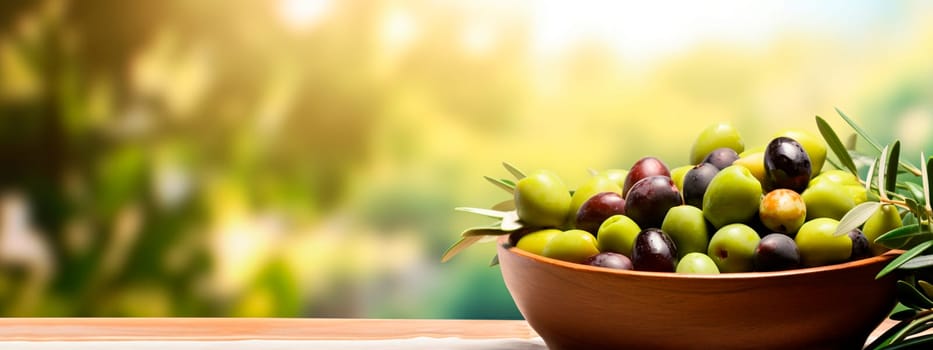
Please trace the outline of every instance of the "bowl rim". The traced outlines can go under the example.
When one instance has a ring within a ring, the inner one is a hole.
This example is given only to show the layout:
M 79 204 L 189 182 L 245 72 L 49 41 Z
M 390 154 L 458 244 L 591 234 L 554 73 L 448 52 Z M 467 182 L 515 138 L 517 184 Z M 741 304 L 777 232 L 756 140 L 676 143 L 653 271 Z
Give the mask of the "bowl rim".
M 747 279 L 759 279 L 777 277 L 797 276 L 836 271 L 867 266 L 882 262 L 891 261 L 904 252 L 903 250 L 890 250 L 879 255 L 852 261 L 823 266 L 768 272 L 739 272 L 716 274 L 681 274 L 670 272 L 659 272 L 613 269 L 564 261 L 535 254 L 510 245 L 508 235 L 501 235 L 496 244 L 505 251 L 542 264 L 551 265 L 567 269 L 622 276 L 690 280 L 724 280 Z

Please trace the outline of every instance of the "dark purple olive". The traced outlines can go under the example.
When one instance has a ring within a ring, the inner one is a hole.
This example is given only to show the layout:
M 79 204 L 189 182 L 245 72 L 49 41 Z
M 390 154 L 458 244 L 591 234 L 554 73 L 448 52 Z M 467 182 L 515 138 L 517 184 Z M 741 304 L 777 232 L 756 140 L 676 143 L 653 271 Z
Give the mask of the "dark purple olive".
M 812 171 L 810 158 L 801 145 L 793 139 L 786 137 L 779 137 L 772 140 L 768 145 L 764 153 L 764 164 L 766 185 L 769 191 L 774 189 L 785 188 L 801 193 L 808 185 Z
M 583 263 L 593 266 L 605 267 L 607 268 L 625 270 L 633 270 L 633 264 L 629 258 L 622 254 L 611 252 L 603 252 L 590 257 Z
M 620 194 L 613 192 L 602 192 L 594 195 L 585 201 L 578 210 L 575 221 L 575 228 L 587 231 L 596 235 L 601 224 L 608 218 L 614 215 L 625 213 L 625 201 Z
M 800 267 L 800 254 L 794 239 L 782 233 L 772 233 L 763 237 L 759 242 L 754 254 L 753 261 L 756 271 L 776 271 L 793 269 Z
M 624 181 L 622 195 L 627 198 L 629 192 L 635 183 L 645 178 L 653 176 L 666 176 L 670 177 L 670 171 L 666 164 L 659 159 L 654 157 L 643 157 L 633 164 L 628 173 Z
M 625 210 L 625 214 L 642 228 L 653 227 L 660 227 L 667 212 L 671 208 L 683 204 L 683 200 L 679 191 L 676 186 L 670 178 L 666 176 L 652 176 L 641 180 L 633 186 L 626 200 Z
M 660 229 L 654 228 L 645 228 L 636 237 L 632 254 L 632 262 L 635 270 L 642 271 L 667 272 L 675 272 L 676 264 L 677 251 L 676 246 L 670 237 Z
M 683 184 L 683 196 L 685 204 L 691 205 L 702 209 L 702 205 L 703 197 L 710 182 L 714 176 L 721 170 L 711 163 L 702 163 L 695 166 L 684 175 Z
M 702 163 L 709 163 L 715 166 L 720 170 L 732 165 L 734 161 L 738 159 L 739 157 L 736 151 L 730 148 L 725 147 L 721 148 L 718 148 L 709 153 L 704 159 Z
M 860 229 L 856 228 L 848 232 L 848 236 L 852 239 L 852 252 L 849 260 L 857 260 L 873 256 L 872 253 L 869 242 L 867 238 Z

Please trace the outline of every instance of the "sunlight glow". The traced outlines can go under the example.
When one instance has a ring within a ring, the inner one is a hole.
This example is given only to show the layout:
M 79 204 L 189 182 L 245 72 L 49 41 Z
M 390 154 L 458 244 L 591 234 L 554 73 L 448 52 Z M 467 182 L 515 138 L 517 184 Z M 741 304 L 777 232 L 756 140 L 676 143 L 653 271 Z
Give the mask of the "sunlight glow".
M 279 6 L 279 13 L 286 25 L 290 28 L 297 31 L 306 31 L 312 28 L 316 24 L 330 11 L 331 5 L 331 0 L 281 0 Z

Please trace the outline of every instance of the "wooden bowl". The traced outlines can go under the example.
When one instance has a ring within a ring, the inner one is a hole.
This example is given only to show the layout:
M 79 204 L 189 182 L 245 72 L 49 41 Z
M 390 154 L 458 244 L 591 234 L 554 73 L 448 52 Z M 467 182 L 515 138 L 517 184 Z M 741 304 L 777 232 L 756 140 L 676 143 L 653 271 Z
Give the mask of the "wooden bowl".
M 518 308 L 529 324 L 543 339 L 551 350 L 574 349 L 861 349 L 868 336 L 885 318 L 895 304 L 896 277 L 889 275 L 879 280 L 875 279 L 876 274 L 899 253 L 893 252 L 862 260 L 828 266 L 776 272 L 699 275 L 613 270 L 566 262 L 537 255 L 509 246 L 507 235 L 498 240 L 498 254 L 504 280 Z

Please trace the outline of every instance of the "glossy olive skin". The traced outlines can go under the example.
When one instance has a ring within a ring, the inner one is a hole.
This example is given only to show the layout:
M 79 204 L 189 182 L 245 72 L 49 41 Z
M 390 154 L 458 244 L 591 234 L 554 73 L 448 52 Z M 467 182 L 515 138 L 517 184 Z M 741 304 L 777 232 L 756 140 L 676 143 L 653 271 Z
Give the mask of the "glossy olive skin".
M 806 203 L 798 193 L 788 189 L 777 189 L 767 193 L 762 199 L 759 209 L 759 217 L 763 225 L 774 232 L 779 232 L 794 236 L 805 221 L 807 212 Z
M 862 231 L 857 228 L 848 232 L 848 236 L 852 241 L 852 252 L 849 260 L 857 260 L 873 256 L 872 249 L 869 242 L 867 238 Z
M 613 192 L 603 192 L 595 194 L 582 204 L 577 213 L 575 219 L 575 228 L 587 231 L 596 235 L 602 223 L 608 218 L 615 215 L 625 214 L 625 201 L 620 194 Z
M 586 231 L 578 230 L 568 230 L 556 234 L 547 241 L 542 250 L 542 255 L 548 257 L 565 261 L 577 263 L 581 263 L 591 256 L 598 254 L 597 242 L 594 236 Z
M 665 176 L 670 177 L 670 170 L 664 162 L 655 157 L 644 157 L 635 162 L 627 174 L 622 191 L 622 195 L 627 198 L 629 192 L 635 183 L 645 178 L 653 176 Z
M 703 197 L 710 182 L 720 170 L 718 167 L 710 163 L 702 163 L 690 169 L 684 177 L 683 184 L 683 196 L 685 204 L 687 204 L 698 208 L 702 208 Z
M 684 204 L 680 193 L 676 186 L 670 178 L 666 176 L 652 176 L 641 180 L 633 186 L 629 194 L 626 198 L 625 210 L 625 214 L 643 228 L 652 227 L 660 227 L 667 212 L 670 208 Z
M 528 226 L 543 227 L 559 227 L 564 223 L 569 211 L 571 203 L 571 195 L 563 181 L 555 174 L 549 171 L 540 170 L 530 174 L 517 182 L 514 192 L 514 199 L 517 213 L 522 222 Z
M 755 250 L 754 261 L 755 270 L 760 271 L 776 271 L 794 269 L 800 267 L 800 253 L 794 240 L 785 234 L 779 233 L 773 233 L 767 235 L 760 240 Z
M 656 228 L 648 228 L 641 231 L 636 238 L 632 254 L 632 261 L 635 270 L 642 271 L 669 272 L 674 272 L 677 264 L 676 258 L 677 254 L 676 246 L 669 236 L 661 230 Z
M 796 140 L 786 137 L 777 137 L 770 142 L 766 148 L 764 155 L 764 164 L 766 179 L 766 185 L 767 189 L 787 188 L 799 193 L 803 192 L 806 189 L 810 179 L 812 170 L 810 159 L 803 147 Z
M 603 252 L 585 259 L 584 264 L 601 267 L 624 270 L 633 270 L 633 264 L 629 258 L 624 255 L 612 252 Z
M 703 159 L 703 163 L 709 163 L 715 166 L 720 170 L 725 168 L 731 165 L 739 158 L 738 153 L 734 150 L 730 148 L 726 147 L 722 147 L 716 149 L 711 152 Z

